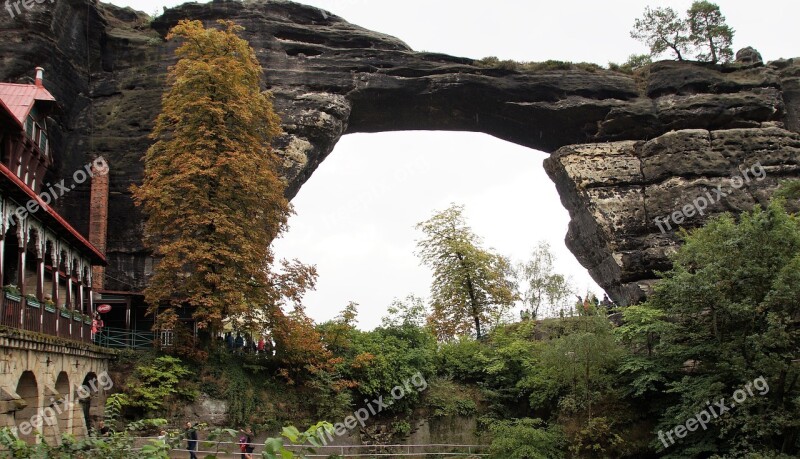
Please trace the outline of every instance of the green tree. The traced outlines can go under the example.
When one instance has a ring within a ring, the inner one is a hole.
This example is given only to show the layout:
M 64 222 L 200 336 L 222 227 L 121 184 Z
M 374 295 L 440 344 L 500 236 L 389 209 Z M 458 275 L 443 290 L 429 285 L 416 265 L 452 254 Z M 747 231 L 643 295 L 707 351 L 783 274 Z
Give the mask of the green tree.
M 572 330 L 552 341 L 542 355 L 542 364 L 562 388 L 564 395 L 559 401 L 562 411 L 569 413 L 583 413 L 588 421 L 594 417 L 593 407 L 605 394 L 611 388 L 613 380 L 611 370 L 614 370 L 622 354 L 614 336 L 612 325 L 603 315 L 585 315 L 571 319 Z
M 642 18 L 635 19 L 631 37 L 645 43 L 650 49 L 650 55 L 653 59 L 668 51 L 673 52 L 679 61 L 683 61 L 683 55 L 687 52 L 690 41 L 687 22 L 681 18 L 675 10 L 669 7 L 663 7 L 654 8 L 646 7 Z
M 403 326 L 398 328 L 379 328 L 370 332 L 354 331 L 352 341 L 353 358 L 348 361 L 347 376 L 356 383 L 356 388 L 359 396 L 356 400 L 371 397 L 387 396 L 395 387 L 418 373 L 427 378 L 435 373 L 436 340 L 434 336 L 426 330 L 418 327 Z M 422 387 L 415 387 L 410 391 L 406 390 L 403 399 L 394 402 L 392 410 L 399 410 L 414 404 L 419 398 Z
M 748 452 L 795 455 L 799 453 L 800 382 L 800 310 L 796 307 L 800 302 L 800 219 L 786 212 L 779 198 L 765 209 L 757 208 L 741 215 L 739 221 L 728 215 L 713 219 L 705 226 L 692 232 L 674 258 L 674 266 L 657 286 L 654 294 L 638 314 L 642 335 L 637 340 L 640 346 L 649 346 L 651 333 L 659 336 L 650 358 L 656 365 L 632 367 L 640 391 L 654 387 L 669 394 L 668 406 L 657 428 L 666 432 L 707 408 L 706 401 L 716 401 L 724 397 L 730 402 L 734 392 L 763 377 L 769 390 L 748 396 L 745 402 L 709 422 L 706 430 L 697 430 L 667 450 L 668 457 L 696 457 L 716 454 L 728 457 L 742 457 Z M 665 449 L 661 442 L 654 440 L 659 449 Z
M 704 0 L 694 2 L 688 11 L 688 22 L 690 33 L 690 39 L 699 52 L 696 56 L 698 60 L 706 61 L 714 63 L 730 61 L 733 57 L 732 44 L 734 30 L 725 23 L 725 18 L 721 13 L 719 6 L 713 3 Z
M 425 303 L 423 299 L 414 295 L 409 295 L 403 300 L 395 299 L 387 309 L 387 315 L 382 318 L 382 326 L 386 328 L 392 327 L 397 328 L 405 326 L 412 326 L 421 328 L 425 326 L 425 321 L 427 310 Z
M 629 74 L 633 74 L 635 71 L 652 64 L 652 57 L 648 54 L 631 54 L 625 63 L 621 64 L 617 64 L 612 62 L 609 63 L 609 70 L 618 71 Z
M 284 196 L 285 185 L 277 173 L 279 162 L 269 143 L 280 133 L 278 118 L 273 109 L 269 94 L 261 91 L 263 72 L 252 48 L 237 35 L 244 29 L 228 21 L 220 21 L 221 29 L 206 29 L 200 21 L 181 21 L 166 38 L 182 40 L 176 52 L 179 59 L 168 75 L 169 88 L 162 100 L 162 111 L 156 121 L 152 137 L 156 141 L 146 153 L 143 185 L 134 188 L 134 198 L 145 214 L 145 241 L 159 261 L 145 295 L 152 309 L 168 307 L 158 315 L 162 327 L 171 328 L 177 320 L 172 307 L 190 306 L 200 327 L 219 327 L 225 318 L 245 312 L 255 305 L 272 304 L 270 269 L 273 259 L 270 243 L 285 227 L 290 207 Z
M 327 349 L 337 355 L 342 355 L 348 351 L 352 343 L 352 335 L 356 328 L 358 310 L 358 303 L 351 301 L 340 313 L 335 319 L 320 325 L 317 328 Z
M 552 312 L 562 307 L 568 298 L 572 296 L 573 290 L 565 276 L 555 272 L 554 264 L 555 258 L 550 246 L 546 241 L 540 241 L 534 250 L 529 261 L 518 265 L 516 272 L 518 280 L 522 290 L 521 299 L 530 319 L 536 319 L 548 312 Z
M 437 213 L 430 219 L 417 225 L 426 237 L 418 242 L 418 255 L 423 263 L 434 271 L 431 289 L 432 309 L 430 320 L 440 339 L 448 339 L 473 331 L 478 339 L 483 336 L 487 322 L 497 318 L 514 303 L 517 297 L 513 280 L 513 270 L 508 259 L 481 247 L 481 242 L 465 222 L 462 206 L 452 205 L 447 209 Z

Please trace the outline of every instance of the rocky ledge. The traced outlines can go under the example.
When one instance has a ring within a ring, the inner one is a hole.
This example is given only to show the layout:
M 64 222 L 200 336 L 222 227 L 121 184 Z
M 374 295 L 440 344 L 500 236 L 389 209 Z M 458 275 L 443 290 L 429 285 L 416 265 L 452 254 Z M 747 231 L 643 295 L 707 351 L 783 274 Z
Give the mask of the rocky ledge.
M 795 177 L 800 127 L 800 64 L 796 60 L 716 66 L 693 63 L 661 62 L 636 75 L 566 66 L 527 72 L 479 66 L 471 59 L 414 51 L 400 40 L 353 25 L 325 10 L 283 1 L 189 3 L 169 10 L 151 23 L 144 14 L 86 0 L 65 0 L 37 5 L 20 17 L 0 16 L 0 81 L 21 81 L 39 64 L 47 69 L 46 84 L 64 107 L 53 121 L 62 155 L 56 174 L 76 169 L 90 156 L 104 154 L 112 168 L 109 227 L 107 289 L 142 290 L 152 263 L 141 242 L 141 217 L 130 201 L 129 186 L 142 178 L 142 160 L 175 46 L 162 40 L 169 28 L 185 17 L 209 22 L 229 19 L 245 27 L 245 34 L 265 68 L 266 80 L 284 124 L 285 135 L 278 141 L 291 198 L 327 156 L 342 134 L 402 130 L 446 130 L 482 132 L 535 149 L 555 153 L 545 164 L 573 218 L 567 240 L 571 249 L 598 282 L 623 304 L 640 299 L 676 244 L 675 227 L 662 233 L 653 218 L 670 214 L 706 188 L 725 183 L 737 172 L 761 160 L 769 178 L 752 182 L 688 223 L 694 226 L 710 215 L 724 210 L 740 211 L 766 199 L 779 177 Z M 61 204 L 61 210 L 78 229 L 86 232 L 88 189 L 78 189 Z

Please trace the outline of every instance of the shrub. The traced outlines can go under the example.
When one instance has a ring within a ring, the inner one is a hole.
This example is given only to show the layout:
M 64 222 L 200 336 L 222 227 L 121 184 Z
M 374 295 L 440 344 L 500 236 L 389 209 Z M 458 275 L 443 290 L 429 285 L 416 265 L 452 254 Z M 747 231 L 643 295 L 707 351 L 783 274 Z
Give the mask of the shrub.
M 163 356 L 157 358 L 150 363 L 143 363 L 136 367 L 132 379 L 125 392 L 127 406 L 142 408 L 148 411 L 158 411 L 164 408 L 165 402 L 179 398 L 190 401 L 196 399 L 198 392 L 192 383 L 186 383 L 186 378 L 193 373 L 179 359 L 169 356 Z
M 564 450 L 566 443 L 565 437 L 558 427 L 547 427 L 541 419 L 524 418 L 508 421 L 496 421 L 490 427 L 493 438 L 490 448 L 490 458 L 495 459 L 552 459 L 565 457 Z
M 525 62 L 510 60 L 501 60 L 493 55 L 474 62 L 474 65 L 483 68 L 488 68 L 512 71 L 523 73 L 530 73 L 542 71 L 563 70 L 581 70 L 591 72 L 595 72 L 603 69 L 598 64 L 582 62 L 577 63 L 554 60 L 549 60 L 541 62 Z

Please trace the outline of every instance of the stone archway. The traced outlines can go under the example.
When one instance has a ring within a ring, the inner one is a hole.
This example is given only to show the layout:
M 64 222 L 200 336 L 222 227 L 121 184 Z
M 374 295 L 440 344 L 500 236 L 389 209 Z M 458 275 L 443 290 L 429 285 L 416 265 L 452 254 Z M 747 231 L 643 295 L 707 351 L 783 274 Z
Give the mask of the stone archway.
M 40 395 L 39 385 L 33 372 L 31 371 L 25 371 L 21 375 L 17 385 L 16 392 L 22 400 L 24 407 L 14 413 L 14 419 L 17 429 L 17 434 L 20 439 L 29 443 L 35 443 L 37 440 L 37 436 L 41 429 L 41 425 L 37 426 L 32 424 L 32 422 L 39 412 L 40 404 Z
M 69 376 L 65 371 L 61 371 L 58 376 L 55 388 L 59 395 L 59 399 L 53 400 L 51 406 L 55 409 L 58 429 L 60 435 L 72 433 L 72 413 L 69 408 L 72 398 Z
M 98 379 L 97 375 L 93 372 L 89 372 L 84 378 L 81 386 L 75 389 L 75 396 L 79 403 L 75 403 L 75 416 L 72 422 L 79 422 L 80 428 L 74 425 L 73 430 L 75 435 L 88 435 L 92 428 L 96 428 L 97 423 L 101 418 L 103 410 L 102 401 L 102 397 L 97 388 L 99 388 Z

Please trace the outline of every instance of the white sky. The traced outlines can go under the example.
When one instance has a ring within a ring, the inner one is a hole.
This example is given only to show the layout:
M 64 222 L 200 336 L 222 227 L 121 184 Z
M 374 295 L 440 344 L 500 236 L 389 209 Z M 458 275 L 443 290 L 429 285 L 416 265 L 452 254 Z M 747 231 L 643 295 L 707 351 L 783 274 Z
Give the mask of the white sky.
M 431 273 L 420 266 L 414 252 L 419 234 L 413 226 L 453 202 L 464 204 L 472 228 L 492 247 L 518 261 L 525 259 L 539 239 L 549 240 L 559 258 L 558 269 L 572 277 L 578 290 L 600 290 L 563 244 L 569 218 L 541 164 L 547 155 L 480 134 L 433 132 L 406 132 L 345 136 L 293 201 L 297 214 L 290 220 L 291 230 L 274 245 L 278 256 L 317 265 L 320 275 L 317 291 L 307 296 L 307 311 L 317 322 L 332 318 L 351 300 L 360 303 L 360 327 L 368 329 L 378 325 L 392 299 L 412 293 L 427 297 Z M 306 0 L 307 4 L 318 6 L 363 27 L 396 36 L 415 49 L 475 58 L 494 55 L 504 59 L 585 61 L 606 65 L 609 61 L 624 62 L 629 54 L 646 52 L 645 47 L 628 36 L 632 24 L 646 6 L 670 6 L 684 12 L 692 1 L 615 1 L 447 0 L 407 0 L 403 2 L 376 0 Z M 799 55 L 797 29 L 800 4 L 793 0 L 763 0 L 756 3 L 742 0 L 721 0 L 716 2 L 735 31 L 734 50 L 747 46 L 756 47 L 766 60 Z M 156 0 L 111 0 L 113 4 L 132 7 L 150 13 L 184 2 Z

